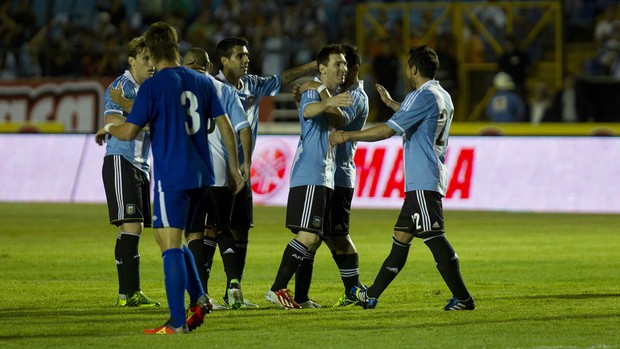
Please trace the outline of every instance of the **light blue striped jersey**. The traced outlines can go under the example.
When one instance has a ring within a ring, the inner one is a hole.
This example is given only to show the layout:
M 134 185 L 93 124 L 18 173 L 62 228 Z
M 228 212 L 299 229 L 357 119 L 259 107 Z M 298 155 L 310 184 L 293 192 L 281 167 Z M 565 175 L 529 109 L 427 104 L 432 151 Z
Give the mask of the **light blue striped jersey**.
M 325 186 L 334 189 L 335 160 L 335 148 L 330 145 L 328 139 L 330 131 L 334 129 L 329 123 L 325 115 L 318 115 L 312 118 L 305 118 L 303 115 L 305 109 L 309 104 L 319 102 L 320 98 L 316 90 L 307 90 L 302 94 L 298 112 L 301 126 L 301 133 L 291 171 L 290 187 L 314 185 Z M 345 124 L 350 123 L 353 118 L 352 108 L 341 109 L 345 115 Z
M 241 159 L 243 152 L 240 141 L 238 137 L 239 131 L 250 126 L 249 122 L 247 121 L 245 112 L 236 92 L 234 88 L 217 80 L 213 77 L 208 75 L 217 90 L 217 94 L 221 101 L 223 107 L 229 118 L 234 129 L 237 134 L 239 154 Z M 228 157 L 222 137 L 221 133 L 215 125 L 214 120 L 210 120 L 210 124 L 208 137 L 209 145 L 212 156 L 212 161 L 215 177 L 215 181 L 214 186 L 228 186 Z
M 357 145 L 357 142 L 347 142 L 336 147 L 336 161 L 335 186 L 339 187 L 354 188 L 356 177 L 356 167 L 354 161 L 354 157 Z M 364 127 L 369 113 L 369 106 L 368 97 L 363 88 L 363 81 L 359 81 L 358 85 L 352 85 L 348 90 L 353 97 L 353 104 L 349 107 L 340 109 L 350 109 L 345 113 L 353 115 L 353 120 L 348 124 L 338 129 L 346 131 L 359 131 Z
M 274 96 L 279 93 L 282 83 L 281 77 L 277 75 L 266 77 L 262 77 L 255 75 L 246 75 L 241 78 L 241 89 L 234 87 L 243 106 L 249 123 L 252 129 L 253 140 L 252 144 L 254 149 L 258 132 L 259 110 L 259 104 L 261 99 L 265 96 Z M 232 86 L 226 79 L 225 76 L 221 70 L 215 78 L 224 83 Z M 243 156 L 240 156 L 239 163 L 243 163 Z
M 405 175 L 405 191 L 424 190 L 435 191 L 445 196 L 447 181 L 447 173 L 444 161 L 447 149 L 449 132 L 454 110 L 453 104 L 449 94 L 442 88 L 437 80 L 430 80 L 407 95 L 400 108 L 385 124 L 391 128 L 397 133 L 403 135 L 403 155 Z
M 155 190 L 159 192 L 199 188 L 214 185 L 214 174 L 207 137 L 208 119 L 226 114 L 225 113 L 212 80 L 206 76 L 183 66 L 162 69 L 143 83 L 135 99 L 132 111 L 126 121 L 142 127 L 149 122 L 151 133 Z
M 120 140 L 114 137 L 110 137 L 106 142 L 106 155 L 120 155 L 146 174 L 148 179 L 150 176 L 150 166 L 148 161 L 150 148 L 150 141 L 149 132 L 139 131 L 135 139 L 128 141 Z M 116 78 L 108 87 L 104 95 L 104 115 L 117 114 L 127 118 L 128 113 L 122 110 L 121 106 L 113 102 L 110 98 L 110 88 L 120 88 L 125 98 L 130 100 L 134 99 L 140 86 L 136 81 L 128 69 L 123 74 Z

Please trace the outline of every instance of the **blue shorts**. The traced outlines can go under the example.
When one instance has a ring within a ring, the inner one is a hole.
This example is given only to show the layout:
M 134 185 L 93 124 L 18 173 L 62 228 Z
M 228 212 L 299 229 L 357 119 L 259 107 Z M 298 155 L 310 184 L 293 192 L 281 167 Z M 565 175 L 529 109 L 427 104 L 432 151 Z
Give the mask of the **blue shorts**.
M 204 187 L 193 189 L 163 192 L 164 191 L 157 191 L 154 193 L 153 222 L 153 228 L 176 228 L 184 230 L 190 226 L 197 207 L 201 200 L 205 200 L 208 187 Z

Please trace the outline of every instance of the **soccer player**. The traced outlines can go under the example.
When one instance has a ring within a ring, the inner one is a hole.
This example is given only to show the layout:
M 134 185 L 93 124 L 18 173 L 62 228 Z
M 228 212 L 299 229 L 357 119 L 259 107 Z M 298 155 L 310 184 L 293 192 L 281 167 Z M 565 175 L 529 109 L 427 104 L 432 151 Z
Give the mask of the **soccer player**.
M 287 206 L 286 225 L 296 236 L 290 241 L 284 251 L 279 269 L 274 282 L 265 297 L 268 301 L 285 308 L 318 307 L 309 298 L 300 304 L 293 299 L 287 285 L 303 259 L 310 258 L 328 229 L 330 204 L 334 186 L 335 150 L 328 142 L 330 128 L 343 126 L 351 121 L 352 116 L 344 111 L 353 103 L 353 97 L 347 92 L 333 96 L 340 85 L 344 83 L 347 71 L 347 64 L 342 47 L 338 45 L 329 45 L 318 51 L 317 60 L 321 85 L 316 90 L 312 89 L 302 91 L 299 113 L 301 128 L 301 134 L 291 172 L 291 180 Z
M 330 134 L 329 140 L 332 145 L 353 141 L 376 141 L 388 138 L 397 133 L 403 135 L 405 186 L 405 198 L 401 211 L 394 227 L 392 248 L 370 288 L 353 286 L 352 292 L 365 308 L 375 308 L 379 297 L 405 265 L 412 240 L 416 237 L 422 239 L 432 253 L 437 267 L 453 296 L 444 308 L 446 310 L 471 310 L 475 308 L 474 300 L 465 286 L 461 274 L 457 255 L 445 236 L 442 200 L 447 186 L 447 173 L 444 161 L 447 148 L 450 126 L 454 111 L 453 104 L 449 94 L 443 89 L 435 78 L 439 63 L 436 53 L 429 46 L 422 46 L 410 50 L 406 75 L 413 88 L 402 103 L 395 102 L 381 85 L 376 85 L 383 102 L 396 112 L 387 122 L 362 131 L 336 131 Z
M 330 232 L 324 232 L 325 242 L 331 250 L 333 259 L 338 267 L 345 291 L 333 307 L 340 307 L 354 305 L 358 303 L 350 293 L 352 286 L 361 286 L 359 279 L 359 260 L 357 251 L 349 233 L 350 209 L 354 191 L 356 169 L 354 161 L 354 156 L 357 142 L 348 142 L 336 148 L 335 163 L 336 167 L 329 223 Z M 354 98 L 351 106 L 346 108 L 348 113 L 353 115 L 353 121 L 339 129 L 346 130 L 361 130 L 364 126 L 369 113 L 368 97 L 363 88 L 363 81 L 359 81 L 359 72 L 361 61 L 359 51 L 355 46 L 348 44 L 342 44 L 347 65 L 347 74 L 344 83 L 339 87 L 339 91 L 347 91 Z M 316 305 L 310 298 L 308 294 L 311 281 L 315 254 L 321 242 L 306 253 L 295 274 L 295 301 L 302 306 L 311 304 Z
M 234 309 L 240 308 L 244 302 L 240 284 L 235 254 L 227 251 L 234 251 L 234 242 L 229 228 L 230 224 L 230 218 L 234 197 L 229 186 L 227 168 L 227 162 L 228 156 L 225 149 L 220 131 L 215 127 L 210 127 L 208 138 L 210 150 L 213 155 L 213 165 L 215 172 L 215 183 L 208 191 L 208 199 L 199 206 L 191 226 L 186 233 L 187 244 L 193 254 L 204 291 L 208 294 L 208 282 L 215 252 L 216 244 L 219 245 L 227 278 L 230 282 L 227 293 L 230 307 Z M 250 125 L 247 120 L 245 112 L 236 92 L 232 87 L 217 80 L 210 75 L 212 64 L 206 51 L 200 48 L 196 47 L 189 50 L 183 59 L 183 65 L 208 76 L 217 88 L 218 95 L 228 116 L 235 130 L 239 136 L 239 157 L 247 159 L 251 158 L 252 136 Z M 243 163 L 240 168 L 245 182 L 249 177 L 250 169 L 247 163 Z M 226 307 L 220 306 L 212 298 L 213 309 L 226 309 Z
M 110 224 L 117 226 L 118 233 L 114 252 L 118 276 L 119 287 L 117 305 L 123 307 L 153 307 L 161 304 L 146 296 L 140 289 L 140 256 L 138 250 L 139 240 L 144 227 L 151 227 L 150 177 L 150 166 L 148 161 L 150 146 L 148 126 L 139 131 L 135 139 L 127 141 L 112 137 L 108 140 L 102 170 L 103 181 L 108 205 Z M 115 101 L 114 92 L 123 96 L 123 100 L 130 102 L 134 99 L 141 84 L 147 79 L 153 76 L 154 68 L 144 44 L 144 38 L 140 36 L 131 40 L 127 46 L 127 59 L 129 68 L 109 85 L 104 96 L 104 116 L 106 123 L 123 123 L 130 110 L 130 104 L 123 106 L 121 101 Z
M 191 252 L 182 242 L 184 231 L 191 220 L 198 202 L 205 197 L 208 187 L 214 183 L 214 176 L 207 139 L 207 127 L 209 118 L 214 120 L 222 135 L 228 154 L 229 172 L 234 193 L 238 192 L 244 184 L 239 170 L 234 130 L 225 114 L 212 81 L 204 75 L 180 65 L 178 37 L 174 28 L 165 22 L 158 22 L 151 25 L 144 35 L 145 43 L 157 72 L 143 84 L 134 102 L 134 106 L 125 123 L 117 125 L 109 123 L 96 133 L 96 142 L 102 145 L 107 133 L 125 141 L 135 138 L 139 130 L 148 123 L 151 129 L 155 187 L 153 224 L 156 239 L 162 252 L 165 285 L 170 314 L 168 321 L 160 327 L 144 330 L 145 334 L 169 334 L 186 333 L 201 325 L 211 308 L 200 282 Z M 189 292 L 190 306 L 186 316 L 184 295 L 185 290 Z
M 282 86 L 286 86 L 301 77 L 317 70 L 316 62 L 311 62 L 285 71 L 278 75 L 264 77 L 248 74 L 249 58 L 248 43 L 247 39 L 236 37 L 228 37 L 219 42 L 216 48 L 216 61 L 221 65 L 221 69 L 215 78 L 230 85 L 236 90 L 246 113 L 247 119 L 251 126 L 252 132 L 252 150 L 254 147 L 258 131 L 259 103 L 264 96 L 273 96 L 278 94 Z M 235 241 L 235 249 L 231 251 L 237 260 L 239 278 L 241 282 L 246 262 L 249 230 L 253 225 L 253 210 L 251 182 L 247 181 L 241 193 L 235 197 L 230 228 Z M 244 157 L 239 160 L 249 169 L 251 165 L 251 158 Z M 244 298 L 244 306 L 255 307 L 257 306 Z M 224 296 L 224 302 L 228 304 L 228 288 Z M 228 280 L 229 286 L 232 280 Z

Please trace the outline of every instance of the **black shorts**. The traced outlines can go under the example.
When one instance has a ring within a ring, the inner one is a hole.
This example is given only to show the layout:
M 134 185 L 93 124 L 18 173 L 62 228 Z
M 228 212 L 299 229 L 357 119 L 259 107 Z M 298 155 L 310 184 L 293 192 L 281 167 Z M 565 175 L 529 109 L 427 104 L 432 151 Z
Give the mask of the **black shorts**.
M 133 222 L 142 222 L 145 227 L 151 227 L 152 223 L 151 211 L 150 186 L 149 180 L 146 174 L 141 170 L 137 168 L 120 155 L 109 155 L 104 157 L 102 172 L 103 181 L 108 205 L 110 224 L 118 226 L 124 223 Z
M 205 232 L 204 231 L 206 227 L 220 232 L 229 226 L 233 201 L 233 196 L 231 190 L 227 187 L 210 187 L 207 191 L 206 197 L 201 200 L 198 204 L 192 221 L 187 233 Z
M 332 197 L 331 203 L 330 226 L 330 230 L 329 235 L 337 235 L 344 236 L 349 234 L 349 228 L 351 204 L 354 192 L 354 188 L 339 187 L 335 187 Z
M 442 195 L 434 191 L 417 190 L 415 191 L 406 192 L 406 196 L 398 218 L 394 228 L 395 231 L 400 231 L 412 234 L 416 237 L 423 238 L 445 232 L 442 203 Z
M 288 199 L 286 217 L 286 227 L 296 234 L 299 230 L 315 233 L 323 237 L 323 232 L 328 229 L 330 209 L 331 209 L 331 198 L 334 190 L 323 186 L 316 186 L 302 186 L 290 188 Z
M 250 181 L 248 181 L 244 187 L 234 198 L 232 211 L 230 221 L 230 227 L 234 229 L 248 229 L 253 227 L 253 195 Z

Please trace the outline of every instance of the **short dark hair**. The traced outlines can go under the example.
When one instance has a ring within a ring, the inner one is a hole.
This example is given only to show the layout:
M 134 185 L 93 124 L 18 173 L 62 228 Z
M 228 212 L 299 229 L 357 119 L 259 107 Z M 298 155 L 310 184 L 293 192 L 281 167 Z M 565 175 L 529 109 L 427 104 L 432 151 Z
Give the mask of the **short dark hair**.
M 179 45 L 177 32 L 170 24 L 161 21 L 150 25 L 147 31 L 145 32 L 144 37 L 145 46 L 149 49 L 151 57 L 155 61 L 159 61 L 180 62 Z
M 329 44 L 321 49 L 316 56 L 317 66 L 323 65 L 327 66 L 329 62 L 330 55 L 335 54 L 343 54 L 345 53 L 341 44 Z
M 357 47 L 353 45 L 345 43 L 346 44 L 342 44 L 346 61 L 347 61 L 347 67 L 350 68 L 355 65 L 361 65 L 361 56 Z
M 422 75 L 428 78 L 435 79 L 436 73 L 439 67 L 439 62 L 438 57 L 435 51 L 431 48 L 425 45 L 410 49 L 409 53 L 408 64 L 409 68 L 416 66 Z
M 199 47 L 193 47 L 188 51 L 186 55 L 189 54 L 194 58 L 194 62 L 193 64 L 204 68 L 207 69 L 207 65 L 210 63 L 208 54 L 206 51 Z
M 221 61 L 221 57 L 225 57 L 230 58 L 232 54 L 234 46 L 247 46 L 248 42 L 245 38 L 239 37 L 229 37 L 222 40 L 217 44 L 216 49 L 216 60 L 219 64 Z

